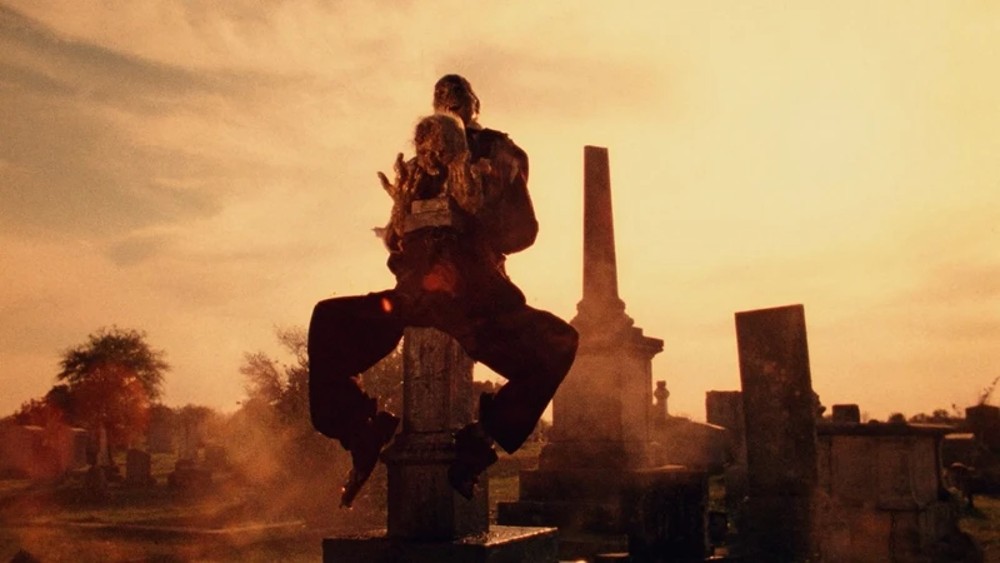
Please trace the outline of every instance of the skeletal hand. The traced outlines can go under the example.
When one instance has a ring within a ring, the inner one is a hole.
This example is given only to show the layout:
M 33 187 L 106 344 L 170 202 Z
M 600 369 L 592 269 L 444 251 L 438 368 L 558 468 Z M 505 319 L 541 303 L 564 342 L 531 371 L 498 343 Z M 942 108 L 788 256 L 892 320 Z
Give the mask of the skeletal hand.
M 407 166 L 403 159 L 403 153 L 398 153 L 393 167 L 395 174 L 395 181 L 391 184 L 387 177 L 380 170 L 377 174 L 383 188 L 394 200 L 397 199 L 403 188 L 409 179 L 409 171 Z

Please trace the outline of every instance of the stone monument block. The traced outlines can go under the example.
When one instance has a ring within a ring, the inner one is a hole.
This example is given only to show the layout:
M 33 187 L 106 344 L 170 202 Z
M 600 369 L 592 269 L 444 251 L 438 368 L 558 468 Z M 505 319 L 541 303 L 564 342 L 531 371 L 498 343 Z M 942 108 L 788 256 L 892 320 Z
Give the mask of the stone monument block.
M 878 450 L 877 463 L 877 499 L 879 507 L 895 509 L 911 509 L 929 504 L 938 500 L 940 488 L 940 477 L 937 453 L 938 443 L 934 440 L 901 436 L 883 438 Z
M 801 305 L 736 313 L 736 324 L 746 432 L 749 488 L 751 495 L 809 494 L 816 482 L 816 441 L 814 396 L 811 383 L 804 310 Z
M 959 561 L 969 553 L 957 525 L 957 507 L 941 494 L 940 464 L 936 455 L 941 439 L 952 428 L 941 425 L 881 424 L 822 424 L 817 427 L 820 457 L 818 486 L 823 502 L 816 512 L 815 528 L 824 560 L 869 562 L 894 561 Z M 939 550 L 943 547 L 959 550 L 955 554 L 945 555 Z
M 829 441 L 829 470 L 832 490 L 838 491 L 838 499 L 845 504 L 874 504 L 878 497 L 878 476 L 875 470 L 876 465 L 874 461 L 878 458 L 878 448 L 876 443 L 863 437 L 843 436 Z
M 736 324 L 746 437 L 747 465 L 747 501 L 744 521 L 747 551 L 753 560 L 805 561 L 815 557 L 817 547 L 812 531 L 817 472 L 816 423 L 816 400 L 811 384 L 804 311 L 801 304 L 776 308 L 736 313 Z

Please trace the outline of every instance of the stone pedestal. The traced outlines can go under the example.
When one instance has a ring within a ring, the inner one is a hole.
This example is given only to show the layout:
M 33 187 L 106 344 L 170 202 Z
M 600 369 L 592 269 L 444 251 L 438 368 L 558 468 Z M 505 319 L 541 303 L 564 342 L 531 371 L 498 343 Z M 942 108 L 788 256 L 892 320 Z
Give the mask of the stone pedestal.
M 434 329 L 409 328 L 404 334 L 404 405 L 402 431 L 383 456 L 388 468 L 388 533 L 390 537 L 405 539 L 434 539 L 449 540 L 472 534 L 484 533 L 488 528 L 488 482 L 484 479 L 475 497 L 470 501 L 457 494 L 448 483 L 447 470 L 454 458 L 452 433 L 473 420 L 475 415 L 472 387 L 473 362 L 453 339 Z
M 473 396 L 472 361 L 455 341 L 442 332 L 428 328 L 407 328 L 404 334 L 404 406 L 402 430 L 382 457 L 388 468 L 388 509 L 387 528 L 361 536 L 325 539 L 323 545 L 324 561 L 369 563 L 453 561 L 465 563 L 554 562 L 556 550 L 555 529 L 489 527 L 488 482 L 484 477 L 473 499 L 467 500 L 452 489 L 447 481 L 447 470 L 455 456 L 452 434 L 474 419 L 476 400 Z

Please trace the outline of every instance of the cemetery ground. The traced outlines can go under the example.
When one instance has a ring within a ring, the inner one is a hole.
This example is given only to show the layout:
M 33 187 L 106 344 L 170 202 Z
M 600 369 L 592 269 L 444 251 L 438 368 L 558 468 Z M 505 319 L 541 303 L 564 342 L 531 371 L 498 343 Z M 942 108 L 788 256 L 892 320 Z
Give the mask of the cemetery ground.
M 22 548 L 40 561 L 318 561 L 322 558 L 321 541 L 323 537 L 348 534 L 384 526 L 384 512 L 373 507 L 384 504 L 384 468 L 378 470 L 352 510 L 338 509 L 340 474 L 331 474 L 331 487 L 324 491 L 295 490 L 294 482 L 270 488 L 247 482 L 232 472 L 215 472 L 211 485 L 198 490 L 180 491 L 167 486 L 168 475 L 173 471 L 177 456 L 170 454 L 152 455 L 152 473 L 157 485 L 144 488 L 112 483 L 104 499 L 89 498 L 83 489 L 83 472 L 73 474 L 57 483 L 36 483 L 26 479 L 0 478 L 0 561 L 8 561 Z M 517 475 L 519 470 L 534 467 L 541 444 L 531 442 L 514 456 L 504 456 L 490 471 L 491 501 L 517 499 Z M 116 461 L 124 465 L 124 455 Z
M 171 454 L 154 454 L 152 472 L 158 483 L 150 488 L 130 488 L 120 484 L 112 485 L 105 500 L 88 499 L 82 492 L 82 475 L 73 475 L 58 483 L 34 483 L 26 479 L 0 479 L 0 561 L 8 561 L 22 548 L 41 561 L 320 561 L 322 537 L 358 532 L 384 525 L 384 513 L 371 507 L 385 500 L 378 487 L 384 487 L 384 471 L 375 473 L 367 497 L 362 496 L 353 510 L 337 508 L 336 485 L 342 476 L 330 475 L 335 485 L 323 492 L 292 494 L 293 483 L 274 489 L 244 482 L 235 474 L 217 471 L 209 488 L 182 492 L 166 486 L 177 457 Z M 984 561 L 1000 561 L 1000 496 L 977 495 L 974 509 L 964 509 L 960 527 L 976 539 L 984 550 Z M 518 471 L 535 467 L 541 443 L 529 443 L 514 456 L 504 456 L 490 471 L 490 504 L 518 498 Z M 718 508 L 722 505 L 720 480 L 712 479 L 710 508 Z

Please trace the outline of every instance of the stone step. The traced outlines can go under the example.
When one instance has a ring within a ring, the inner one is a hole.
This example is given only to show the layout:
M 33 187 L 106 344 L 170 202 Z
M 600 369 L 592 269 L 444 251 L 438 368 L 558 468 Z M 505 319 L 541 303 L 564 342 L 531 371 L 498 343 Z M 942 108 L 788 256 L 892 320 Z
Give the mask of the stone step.
M 558 537 L 558 553 L 560 561 L 576 561 L 596 559 L 599 554 L 619 554 L 628 552 L 628 537 L 622 534 L 607 534 L 609 535 L 571 533 L 560 530 Z
M 453 540 L 405 540 L 388 537 L 383 529 L 347 537 L 323 539 L 323 563 L 500 563 L 557 562 L 557 531 L 551 528 L 531 528 L 500 526 L 493 526 L 486 532 Z
M 506 525 L 533 526 L 555 526 L 563 530 L 573 532 L 586 532 L 602 534 L 613 533 L 621 533 L 624 529 L 620 507 L 617 503 L 604 503 L 577 501 L 515 501 L 497 503 L 497 522 Z

